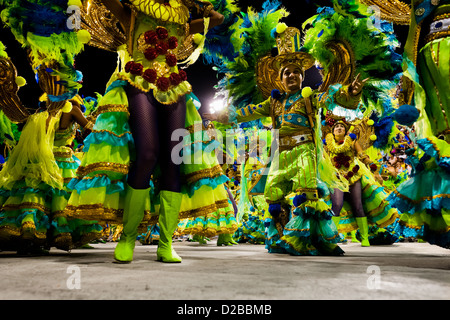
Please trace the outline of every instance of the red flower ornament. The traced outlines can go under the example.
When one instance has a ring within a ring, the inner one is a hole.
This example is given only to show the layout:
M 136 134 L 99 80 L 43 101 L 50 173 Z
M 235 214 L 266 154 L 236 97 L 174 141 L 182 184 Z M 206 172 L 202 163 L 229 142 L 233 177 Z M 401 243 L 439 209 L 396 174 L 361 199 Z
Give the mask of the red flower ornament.
M 178 73 L 180 76 L 182 81 L 186 81 L 187 79 L 187 73 L 183 70 L 179 70 Z
M 153 60 L 157 58 L 158 57 L 158 53 L 156 49 L 154 48 L 147 48 L 144 53 L 145 58 L 148 60 Z
M 171 73 L 170 78 L 169 76 L 170 83 L 174 86 L 175 86 L 179 85 L 182 81 L 180 75 L 176 73 Z
M 176 37 L 173 36 L 168 39 L 168 41 L 169 49 L 173 49 L 177 48 L 178 44 L 178 41 Z
M 167 52 L 169 48 L 169 44 L 166 42 L 159 41 L 155 46 L 155 48 L 158 54 L 161 55 L 165 55 Z
M 155 70 L 151 69 L 147 69 L 143 74 L 143 78 L 148 82 L 151 83 L 155 83 L 155 82 L 157 78 L 157 72 Z
M 170 85 L 170 80 L 168 78 L 164 77 L 159 77 L 156 84 L 159 90 L 164 92 L 168 90 Z
M 163 40 L 167 38 L 168 36 L 168 32 L 166 28 L 162 27 L 157 27 L 156 29 L 156 33 L 159 39 Z
M 158 39 L 158 35 L 155 31 L 151 30 L 146 32 L 145 31 L 144 36 L 145 41 L 147 44 L 151 44 L 153 45 L 157 43 Z
M 166 62 L 168 65 L 168 66 L 172 67 L 176 66 L 177 62 L 177 59 L 175 55 L 173 54 L 167 54 L 166 57 Z
M 125 66 L 125 71 L 130 73 L 134 75 L 141 75 L 143 70 L 143 65 L 139 63 L 136 63 L 132 61 L 129 61 Z

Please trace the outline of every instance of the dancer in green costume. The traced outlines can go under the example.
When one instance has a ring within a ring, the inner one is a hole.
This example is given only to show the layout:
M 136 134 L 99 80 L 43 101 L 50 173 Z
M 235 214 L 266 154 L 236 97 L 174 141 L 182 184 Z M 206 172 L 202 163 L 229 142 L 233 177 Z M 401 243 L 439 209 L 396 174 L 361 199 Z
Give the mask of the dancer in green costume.
M 318 188 L 318 168 L 328 171 L 328 176 L 333 172 L 333 168 L 323 155 L 318 155 L 317 150 L 316 116 L 318 108 L 322 106 L 318 92 L 313 92 L 309 87 L 301 90 L 305 70 L 309 69 L 314 63 L 314 58 L 308 54 L 299 51 L 299 31 L 295 28 L 288 28 L 280 35 L 277 44 L 280 54 L 274 58 L 268 58 L 262 66 L 271 82 L 280 81 L 285 92 L 282 94 L 277 90 L 272 91 L 272 97 L 259 104 L 249 105 L 237 110 L 235 122 L 249 121 L 269 116 L 272 118 L 273 128 L 279 131 L 279 146 L 271 165 L 264 191 L 264 196 L 269 205 L 269 211 L 274 219 L 267 235 L 267 246 L 270 252 L 288 252 L 295 255 L 311 255 L 324 254 L 339 255 L 343 253 L 337 244 L 338 232 L 331 219 L 333 215 L 327 204 L 321 198 Z M 349 86 L 342 86 L 334 94 L 334 100 L 341 105 L 350 108 L 356 108 L 359 103 L 360 95 L 364 82 L 358 76 Z M 289 220 L 290 204 L 289 199 L 293 196 L 292 218 Z M 227 121 L 222 116 L 219 121 Z
M 422 238 L 430 243 L 446 248 L 450 248 L 450 121 L 449 117 L 450 111 L 449 79 L 450 33 L 448 26 L 450 22 L 450 1 L 416 0 L 411 3 L 409 36 L 405 45 L 404 62 L 405 76 L 403 80 L 403 103 L 414 105 L 420 112 L 420 116 L 415 125 L 418 138 L 415 142 L 418 146 L 416 153 L 410 156 L 409 161 L 413 164 L 414 172 L 412 178 L 399 185 L 397 189 L 390 194 L 389 201 L 402 212 L 399 224 L 399 230 L 406 237 L 412 236 Z
M 219 232 L 234 232 L 237 227 L 232 206 L 223 184 L 228 180 L 224 175 L 212 149 L 214 141 L 209 138 L 201 125 L 201 118 L 194 104 L 186 72 L 178 68 L 177 61 L 190 56 L 188 64 L 198 56 L 202 47 L 201 37 L 193 40 L 187 35 L 203 32 L 221 23 L 222 16 L 213 10 L 212 5 L 205 1 L 172 0 L 168 2 L 152 0 L 132 0 L 128 6 L 122 5 L 119 0 L 103 1 L 104 6 L 94 2 L 84 9 L 84 22 L 91 23 L 89 31 L 106 49 L 119 52 L 120 66 L 113 75 L 98 108 L 98 116 L 91 135 L 85 139 L 85 156 L 71 185 L 73 191 L 66 210 L 70 215 L 94 218 L 104 223 L 123 223 L 123 231 L 113 257 L 119 262 L 132 262 L 138 226 L 159 223 L 160 233 L 156 258 L 163 262 L 182 262 L 172 246 L 172 236 L 180 219 L 211 215 Z M 106 12 L 113 15 L 113 24 L 119 22 L 126 33 L 117 35 L 108 29 L 112 42 L 100 40 L 98 27 L 95 23 L 95 13 Z M 203 156 L 198 163 L 198 155 Z

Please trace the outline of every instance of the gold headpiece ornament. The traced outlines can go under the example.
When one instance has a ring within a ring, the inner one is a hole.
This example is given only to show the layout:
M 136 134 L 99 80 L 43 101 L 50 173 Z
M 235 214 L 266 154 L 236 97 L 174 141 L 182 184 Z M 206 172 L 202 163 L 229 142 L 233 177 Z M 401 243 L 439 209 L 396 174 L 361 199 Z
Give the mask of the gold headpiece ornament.
M 278 51 L 278 55 L 274 57 L 270 55 L 265 56 L 258 61 L 257 66 L 257 80 L 258 86 L 265 97 L 270 96 L 272 89 L 277 89 L 282 92 L 286 91 L 280 80 L 280 75 L 284 68 L 292 64 L 299 66 L 303 72 L 312 67 L 315 63 L 315 59 L 308 53 L 299 51 L 301 47 L 300 34 L 299 29 L 292 27 L 288 27 L 282 32 L 277 32 L 276 41 Z

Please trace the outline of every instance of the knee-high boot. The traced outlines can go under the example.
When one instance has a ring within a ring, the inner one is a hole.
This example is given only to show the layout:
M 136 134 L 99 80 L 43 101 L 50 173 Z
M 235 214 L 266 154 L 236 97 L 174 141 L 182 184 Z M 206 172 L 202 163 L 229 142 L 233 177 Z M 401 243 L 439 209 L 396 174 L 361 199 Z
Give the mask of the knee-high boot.
M 367 217 L 356 217 L 357 225 L 358 225 L 361 237 L 361 246 L 367 247 L 370 246 L 370 243 L 368 239 L 368 226 Z
M 172 238 L 178 224 L 178 217 L 181 204 L 182 195 L 183 194 L 164 190 L 160 192 L 160 211 L 159 215 L 160 237 L 157 250 L 157 260 L 168 263 L 180 263 L 182 260 L 175 251 L 172 246 Z
M 137 238 L 137 229 L 144 215 L 145 203 L 148 201 L 150 188 L 146 189 L 134 189 L 128 185 L 127 187 L 124 204 L 123 225 L 123 232 L 117 245 L 114 252 L 114 258 L 119 262 L 128 263 L 132 261 L 136 238 Z

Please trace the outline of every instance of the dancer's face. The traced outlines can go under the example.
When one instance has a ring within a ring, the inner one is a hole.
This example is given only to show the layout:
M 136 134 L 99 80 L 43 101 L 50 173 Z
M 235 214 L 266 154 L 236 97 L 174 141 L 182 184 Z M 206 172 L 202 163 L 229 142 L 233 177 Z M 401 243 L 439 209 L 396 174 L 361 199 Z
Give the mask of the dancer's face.
M 345 135 L 345 133 L 346 129 L 344 125 L 340 123 L 339 123 L 334 127 L 333 134 L 336 136 L 341 136 Z
M 281 81 L 283 85 L 288 93 L 292 93 L 296 92 L 300 90 L 303 79 L 302 77 L 302 73 L 301 68 L 295 65 L 288 65 L 283 71 Z

